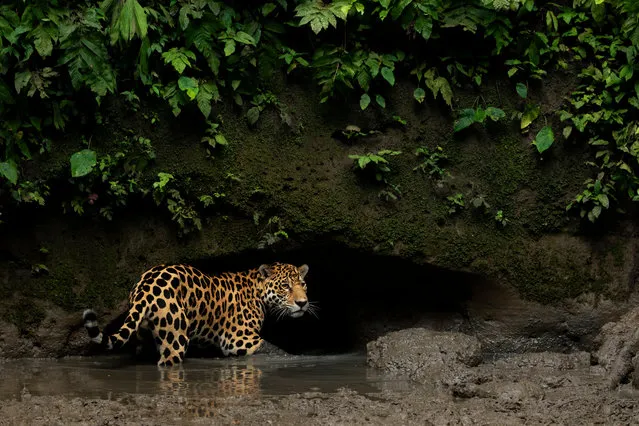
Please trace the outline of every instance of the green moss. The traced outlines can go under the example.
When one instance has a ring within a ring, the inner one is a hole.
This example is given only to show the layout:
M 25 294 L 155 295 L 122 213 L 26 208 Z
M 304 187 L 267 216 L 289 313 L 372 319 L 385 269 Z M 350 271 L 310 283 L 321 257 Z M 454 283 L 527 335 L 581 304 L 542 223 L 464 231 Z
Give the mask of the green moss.
M 50 275 L 31 280 L 21 292 L 51 301 L 69 311 L 92 306 L 112 306 L 124 299 L 146 261 L 134 259 L 151 251 L 164 261 L 193 261 L 255 249 L 269 217 L 278 216 L 294 242 L 309 242 L 326 236 L 363 251 L 394 254 L 454 270 L 468 270 L 508 282 L 528 298 L 549 303 L 587 291 L 603 291 L 608 278 L 591 276 L 586 253 L 578 254 L 538 239 L 565 226 L 564 205 L 584 179 L 583 158 L 553 146 L 558 155 L 542 160 L 513 123 L 471 130 L 462 135 L 452 135 L 452 117 L 446 112 L 414 107 L 411 85 L 399 87 L 397 96 L 385 111 L 359 111 L 358 107 L 318 105 L 306 88 L 284 87 L 279 95 L 305 129 L 300 137 L 283 124 L 273 110 L 265 112 L 255 128 L 247 127 L 245 118 L 230 107 L 222 106 L 223 131 L 230 143 L 209 160 L 199 142 L 200 133 L 172 129 L 170 115 L 163 116 L 160 127 L 144 135 L 150 138 L 157 152 L 156 166 L 149 172 L 151 177 L 163 170 L 174 174 L 181 193 L 193 200 L 199 195 L 223 192 L 227 194 L 220 204 L 202 212 L 204 231 L 180 239 L 162 236 L 138 223 L 124 236 L 84 222 L 76 225 L 79 230 L 73 249 L 68 248 L 68 235 L 56 234 L 51 245 Z M 381 187 L 356 174 L 347 155 L 382 149 L 401 150 L 404 154 L 392 158 L 390 182 L 400 185 L 402 195 L 397 202 L 384 202 L 377 197 Z M 441 189 L 434 180 L 412 169 L 419 163 L 414 149 L 421 146 L 443 146 L 450 159 L 447 168 L 453 175 Z M 492 207 L 486 215 L 469 206 L 456 216 L 449 216 L 446 195 L 463 192 L 468 203 L 472 197 L 482 194 Z M 329 136 L 347 124 L 379 130 L 380 134 L 343 143 Z M 147 205 L 128 210 L 137 213 L 141 223 L 148 217 L 167 217 Z M 407 119 L 409 126 L 401 128 L 387 126 L 395 112 Z M 496 210 L 503 210 L 510 222 L 505 228 L 493 221 Z M 113 134 L 106 132 L 96 137 L 96 143 L 107 147 Z M 120 215 L 110 227 L 117 230 L 127 222 Z M 123 128 L 134 128 L 135 120 L 124 117 Z M 483 96 L 490 104 L 498 99 L 494 91 Z M 252 222 L 256 212 L 263 218 L 258 226 Z M 225 178 L 229 172 L 241 178 L 239 182 Z M 158 221 L 159 230 L 166 232 L 166 222 Z M 504 99 L 505 105 L 516 104 L 512 99 Z M 461 93 L 470 101 L 476 95 Z M 129 237 L 138 244 L 127 245 Z M 153 244 L 140 243 L 148 238 Z
M 23 335 L 28 334 L 44 320 L 45 316 L 45 312 L 32 300 L 25 298 L 19 298 L 16 302 L 12 303 L 4 313 L 3 319 L 10 323 L 15 325 Z

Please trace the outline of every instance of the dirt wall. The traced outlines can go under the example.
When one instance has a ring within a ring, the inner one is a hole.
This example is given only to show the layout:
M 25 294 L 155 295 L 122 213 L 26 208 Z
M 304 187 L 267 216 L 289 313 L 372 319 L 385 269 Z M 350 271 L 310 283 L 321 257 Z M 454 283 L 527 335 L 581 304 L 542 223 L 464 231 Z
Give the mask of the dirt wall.
M 636 276 L 636 226 L 630 222 L 603 225 L 596 229 L 585 229 L 564 210 L 590 173 L 583 164 L 588 155 L 582 147 L 558 142 L 542 158 L 531 144 L 531 134 L 520 134 L 518 123 L 508 121 L 453 134 L 451 113 L 438 104 L 416 105 L 410 85 L 400 84 L 388 101 L 388 109 L 361 112 L 356 103 L 319 104 L 313 89 L 277 81 L 274 91 L 290 115 L 283 121 L 275 109 L 265 109 L 256 126 L 248 126 L 240 108 L 226 103 L 217 108 L 229 144 L 208 157 L 200 140 L 203 129 L 195 111 L 185 110 L 177 120 L 166 110 L 147 105 L 134 114 L 118 99 L 109 100 L 103 126 L 93 129 L 92 148 L 102 154 L 111 151 L 113 141 L 132 132 L 150 139 L 158 156 L 144 179 L 153 179 L 158 172 L 173 173 L 183 194 L 192 198 L 216 192 L 226 194 L 215 207 L 199 211 L 204 223 L 202 231 L 179 238 L 176 225 L 148 199 L 134 200 L 109 223 L 89 209 L 83 218 L 61 213 L 59 204 L 66 194 L 54 185 L 52 199 L 47 208 L 19 210 L 0 230 L 0 356 L 24 356 L 73 353 L 85 343 L 78 331 L 80 310 L 90 305 L 108 316 L 124 298 L 138 275 L 146 268 L 161 262 L 208 262 L 218 268 L 216 260 L 252 252 L 251 260 L 260 263 L 260 252 L 267 258 L 329 242 L 365 255 L 394 257 L 444 270 L 474 274 L 489 286 L 475 285 L 467 309 L 493 331 L 505 328 L 517 339 L 534 329 L 536 333 L 568 333 L 574 341 L 587 340 L 602 323 L 624 312 L 634 292 Z M 390 159 L 388 181 L 400 189 L 398 200 L 385 200 L 382 192 L 389 188 L 354 169 L 350 154 L 363 154 L 381 149 L 403 151 Z M 509 114 L 519 106 L 507 82 L 495 82 L 494 89 L 481 93 L 459 91 L 455 100 L 460 109 L 478 102 L 501 107 Z M 58 149 L 29 173 L 58 183 L 68 179 L 68 158 L 77 146 L 61 140 Z M 441 146 L 448 159 L 443 165 L 451 175 L 440 181 L 415 170 L 419 163 L 416 148 Z M 570 79 L 556 75 L 532 94 L 545 113 L 552 112 L 570 88 Z M 289 237 L 270 246 L 267 237 L 281 226 L 267 223 L 275 217 Z M 451 214 L 447 197 L 462 193 L 466 206 Z M 357 125 L 367 136 L 345 139 L 339 132 L 349 125 Z M 449 285 L 444 279 L 415 283 L 435 288 Z M 157 113 L 160 121 L 155 125 L 143 116 L 151 111 Z M 493 219 L 499 209 L 509 221 L 505 226 Z M 392 294 L 392 282 L 375 283 Z M 486 201 L 477 209 L 473 200 Z M 407 124 L 400 124 L 393 117 L 400 116 Z

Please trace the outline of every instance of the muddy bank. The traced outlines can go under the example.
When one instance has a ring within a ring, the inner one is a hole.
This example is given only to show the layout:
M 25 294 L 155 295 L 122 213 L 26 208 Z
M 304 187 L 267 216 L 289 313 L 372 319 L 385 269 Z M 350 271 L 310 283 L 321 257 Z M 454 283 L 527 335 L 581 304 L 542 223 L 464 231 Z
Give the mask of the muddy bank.
M 61 148 L 41 167 L 34 167 L 34 177 L 50 181 L 56 193 L 47 208 L 15 212 L 0 230 L 0 357 L 76 355 L 82 353 L 75 320 L 89 306 L 107 321 L 142 272 L 155 264 L 175 262 L 196 263 L 205 271 L 249 269 L 268 261 L 292 259 L 310 265 L 309 286 L 325 307 L 323 319 L 340 310 L 333 294 L 346 289 L 361 306 L 355 307 L 352 331 L 375 330 L 402 314 L 399 309 L 384 311 L 375 324 L 379 303 L 393 299 L 399 283 L 404 293 L 432 301 L 431 293 L 443 294 L 469 273 L 473 278 L 470 301 L 445 319 L 449 322 L 467 314 L 476 330 L 499 351 L 586 349 L 602 325 L 627 311 L 637 278 L 637 228 L 633 220 L 603 227 L 607 229 L 581 229 L 578 220 L 565 212 L 565 206 L 579 191 L 590 172 L 583 164 L 588 152 L 576 145 L 555 144 L 543 161 L 515 123 L 475 128 L 460 134 L 453 133 L 453 115 L 434 104 L 415 105 L 410 85 L 399 82 L 387 109 L 361 112 L 358 105 L 319 105 L 315 93 L 305 86 L 283 84 L 276 94 L 292 113 L 297 132 L 281 121 L 275 110 L 265 110 L 254 128 L 229 105 L 219 105 L 229 145 L 208 158 L 200 130 L 158 108 L 160 120 L 155 126 L 116 99 L 105 99 L 104 127 L 96 128 L 91 147 L 101 156 L 117 153 L 119 144 L 132 131 L 151 140 L 157 157 L 140 181 L 150 187 L 160 172 L 174 174 L 176 189 L 197 211 L 203 229 L 181 238 L 166 206 L 159 208 L 149 199 L 130 199 L 109 223 L 98 214 L 110 197 L 100 192 L 97 204 L 86 204 L 84 217 L 61 213 L 62 202 L 79 194 L 68 183 L 70 153 Z M 384 149 L 403 152 L 390 158 L 388 181 L 402 191 L 397 200 L 384 198 L 390 189 L 356 168 L 350 157 Z M 414 153 L 422 146 L 434 151 L 439 145 L 449 158 L 440 165 L 450 174 L 438 180 L 419 170 L 424 159 Z M 463 299 L 454 292 L 410 318 L 402 317 L 394 330 L 441 318 L 431 314 Z M 558 75 L 547 79 L 540 93 L 543 99 L 560 97 L 569 88 Z M 481 94 L 487 102 L 516 106 L 519 101 L 514 90 L 502 97 L 493 88 Z M 346 140 L 334 136 L 352 123 L 368 134 Z M 395 276 L 365 281 L 357 277 L 364 269 L 374 276 L 382 265 Z M 198 197 L 222 194 L 214 206 L 202 207 Z M 460 105 L 473 103 L 478 93 L 460 91 Z M 451 196 L 465 199 L 464 207 L 451 212 Z M 408 264 L 423 268 L 424 274 L 404 274 Z M 336 256 L 322 265 L 325 253 L 340 252 L 341 264 Z M 494 218 L 499 210 L 509 220 L 505 226 Z M 364 255 L 367 259 L 349 266 L 347 261 Z M 323 267 L 322 279 L 315 279 L 318 263 Z M 393 116 L 401 116 L 409 125 L 399 125 Z M 373 339 L 381 334 L 372 332 L 363 339 Z M 448 276 L 432 270 L 452 272 Z
M 1 425 L 42 424 L 210 424 L 249 425 L 282 424 L 340 425 L 365 424 L 383 425 L 556 424 L 637 424 L 639 420 L 639 391 L 626 380 L 611 389 L 611 363 L 636 343 L 627 331 L 634 317 L 629 316 L 622 321 L 603 327 L 602 345 L 597 357 L 587 352 L 560 353 L 546 352 L 519 354 L 486 354 L 476 337 L 456 332 L 442 332 L 419 328 L 390 333 L 368 344 L 367 356 L 306 357 L 261 355 L 240 359 L 192 360 L 179 367 L 159 369 L 153 365 L 136 365 L 122 358 L 84 358 L 53 361 L 12 360 L 0 363 L 0 420 Z
M 242 424 L 253 425 L 276 424 L 380 424 L 436 425 L 453 424 L 583 424 L 585 418 L 589 423 L 636 424 L 639 420 L 639 393 L 628 389 L 609 391 L 602 370 L 579 361 L 580 357 L 547 353 L 542 355 L 522 355 L 477 366 L 473 378 L 462 384 L 480 388 L 473 393 L 460 394 L 426 383 L 418 388 L 398 389 L 393 384 L 368 392 L 343 388 L 333 392 L 306 392 L 280 396 L 253 394 L 219 396 L 214 394 L 186 397 L 176 394 L 153 395 L 143 394 L 122 395 L 103 399 L 56 396 L 33 396 L 25 389 L 20 396 L 0 404 L 0 424 L 12 425 L 29 424 L 190 424 Z

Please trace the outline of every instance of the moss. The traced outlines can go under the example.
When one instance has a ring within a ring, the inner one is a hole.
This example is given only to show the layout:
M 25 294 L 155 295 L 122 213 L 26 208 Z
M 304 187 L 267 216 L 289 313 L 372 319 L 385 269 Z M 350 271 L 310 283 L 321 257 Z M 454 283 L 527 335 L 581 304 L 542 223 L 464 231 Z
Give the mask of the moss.
M 111 306 L 126 297 L 133 281 L 149 263 L 176 261 L 188 262 L 256 249 L 269 217 L 278 216 L 293 241 L 282 242 L 281 249 L 329 237 L 361 251 L 393 254 L 455 270 L 464 269 L 506 280 L 531 299 L 550 302 L 591 290 L 600 291 L 608 278 L 594 276 L 585 260 L 589 256 L 584 250 L 577 254 L 539 238 L 561 230 L 567 224 L 563 208 L 584 180 L 583 156 L 558 145 L 542 160 L 512 122 L 452 135 L 452 116 L 430 105 L 415 108 L 410 85 L 399 82 L 387 109 L 360 112 L 357 105 L 319 105 L 311 92 L 305 87 L 283 86 L 278 95 L 304 129 L 301 136 L 282 123 L 275 110 L 266 110 L 254 128 L 247 127 L 245 117 L 229 106 L 221 106 L 222 130 L 231 144 L 206 158 L 198 129 L 188 125 L 188 115 L 173 121 L 168 110 L 155 129 L 116 108 L 107 120 L 112 131 L 97 133 L 95 145 L 107 149 L 117 129 L 136 128 L 153 142 L 158 156 L 151 176 L 163 170 L 174 174 L 181 193 L 193 200 L 199 195 L 223 192 L 227 194 L 216 207 L 203 211 L 204 231 L 181 239 L 174 238 L 175 228 L 167 226 L 165 215 L 149 208 L 149 204 L 128 208 L 139 219 L 131 226 L 123 214 L 109 227 L 90 222 L 75 223 L 75 229 L 52 234 L 50 276 L 31 280 L 24 290 L 71 310 L 98 305 Z M 390 182 L 400 186 L 402 194 L 397 202 L 384 202 L 377 197 L 381 187 L 355 173 L 348 155 L 382 149 L 401 150 L 404 154 L 392 158 Z M 421 146 L 443 146 L 450 159 L 447 167 L 453 176 L 441 187 L 422 173 L 413 171 L 418 162 L 414 149 Z M 449 215 L 446 196 L 458 192 L 465 193 L 467 201 L 482 193 L 491 206 L 486 215 L 469 207 L 454 217 Z M 345 142 L 332 139 L 331 134 L 348 124 L 380 131 L 376 135 Z M 494 222 L 494 212 L 502 209 L 511 222 L 504 228 Z M 400 114 L 410 125 L 397 128 L 390 116 Z M 494 89 L 482 96 L 491 104 L 500 98 Z M 477 94 L 460 92 L 461 100 L 472 102 Z M 504 105 L 515 105 L 515 100 L 504 97 Z M 252 222 L 256 213 L 262 218 L 257 226 Z M 10 241 L 20 241 L 20 231 Z M 226 178 L 231 172 L 239 181 Z M 60 222 L 74 223 L 65 216 Z M 70 234 L 78 235 L 71 245 Z
M 12 324 L 14 324 L 22 335 L 27 335 L 43 321 L 45 317 L 45 312 L 32 300 L 25 298 L 19 298 L 18 300 L 12 303 L 3 315 L 3 319 Z

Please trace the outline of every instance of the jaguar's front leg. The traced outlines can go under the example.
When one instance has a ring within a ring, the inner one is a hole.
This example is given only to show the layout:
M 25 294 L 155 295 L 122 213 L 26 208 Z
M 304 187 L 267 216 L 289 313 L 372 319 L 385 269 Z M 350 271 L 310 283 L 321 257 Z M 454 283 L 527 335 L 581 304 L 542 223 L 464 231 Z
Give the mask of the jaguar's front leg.
M 226 338 L 222 340 L 220 346 L 225 356 L 234 355 L 242 356 L 245 355 L 252 355 L 258 353 L 263 353 L 283 355 L 287 355 L 287 353 L 270 343 L 261 338 L 258 333 L 245 333 L 240 336 L 234 336 L 230 338 Z

